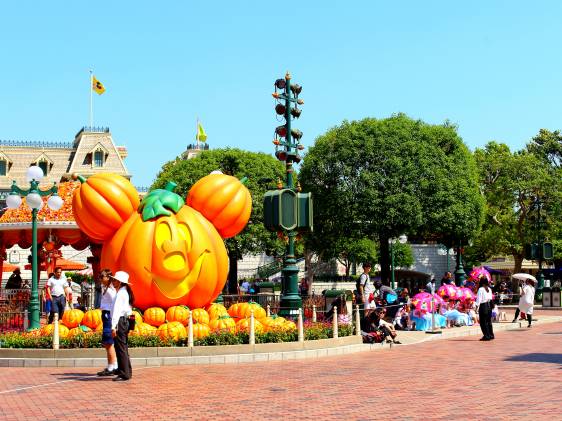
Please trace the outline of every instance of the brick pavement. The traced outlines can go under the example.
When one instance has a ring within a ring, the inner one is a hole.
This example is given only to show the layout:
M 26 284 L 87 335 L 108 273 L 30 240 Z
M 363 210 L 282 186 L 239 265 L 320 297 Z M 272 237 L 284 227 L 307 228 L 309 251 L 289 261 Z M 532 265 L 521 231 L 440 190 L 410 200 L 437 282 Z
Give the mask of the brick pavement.
M 117 383 L 92 376 L 96 369 L 30 368 L 0 368 L 0 420 L 36 419 L 96 419 L 110 417 L 114 419 L 173 419 L 222 420 L 300 419 L 315 420 L 421 419 L 562 419 L 562 322 L 514 331 L 499 332 L 493 342 L 479 342 L 478 336 L 427 342 L 386 351 L 370 352 L 320 359 L 229 365 L 161 367 L 137 369 L 130 383 Z M 110 406 L 102 404 L 110 396 L 116 403 Z

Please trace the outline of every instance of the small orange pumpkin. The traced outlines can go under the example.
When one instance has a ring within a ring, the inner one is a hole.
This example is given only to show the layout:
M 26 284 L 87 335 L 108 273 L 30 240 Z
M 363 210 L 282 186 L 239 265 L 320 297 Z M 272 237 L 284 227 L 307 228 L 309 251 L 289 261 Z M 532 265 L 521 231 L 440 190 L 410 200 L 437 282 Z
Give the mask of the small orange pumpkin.
M 196 323 L 194 324 L 193 325 L 193 335 L 194 339 L 201 339 L 206 337 L 209 336 L 210 332 L 210 328 L 208 325 L 200 323 Z
M 202 213 L 217 229 L 220 235 L 224 238 L 229 238 L 234 236 L 243 230 L 249 220 L 252 208 L 252 201 L 250 193 L 243 183 L 245 179 L 239 180 L 235 177 L 227 175 L 218 172 L 209 174 L 196 182 L 191 188 L 187 196 L 186 204 Z
M 41 328 L 41 332 L 42 336 L 52 336 L 53 334 L 54 328 L 54 324 L 47 324 Z M 64 338 L 68 336 L 69 330 L 66 326 L 61 323 L 58 324 L 59 328 L 59 336 L 60 338 Z
M 79 326 L 84 318 L 84 314 L 81 310 L 77 309 L 70 309 L 72 310 L 67 310 L 63 313 L 62 322 L 65 326 L 69 328 L 73 328 Z
M 250 331 L 250 327 L 251 319 L 249 318 L 243 318 L 245 319 L 240 319 L 236 324 L 236 332 L 244 332 L 249 333 Z M 263 325 L 256 318 L 254 321 L 254 329 L 255 333 L 261 333 L 265 330 L 264 329 Z
M 69 330 L 67 337 L 70 338 L 83 335 L 86 333 L 91 332 L 91 329 L 86 326 L 83 325 L 76 327 Z
M 228 309 L 228 314 L 232 317 L 238 317 L 238 307 L 243 303 L 234 303 L 236 304 L 232 304 Z
M 120 175 L 108 173 L 94 174 L 86 180 L 84 177 L 78 176 L 82 184 L 73 194 L 73 213 L 81 229 L 91 238 L 98 241 L 105 241 L 110 239 L 113 235 L 139 206 L 139 194 L 129 181 Z
M 209 325 L 210 330 L 214 332 L 226 332 L 235 333 L 236 329 L 236 325 L 234 320 L 230 317 L 226 315 L 217 317 L 219 318 L 210 320 Z
M 143 319 L 142 315 L 139 311 L 135 310 L 132 311 L 134 312 L 132 312 L 135 318 L 135 322 L 136 324 L 140 324 L 143 323 Z
M 227 315 L 228 313 L 226 308 L 221 304 L 217 303 L 212 303 L 207 309 L 208 314 L 210 319 L 214 319 L 217 318 L 222 315 Z
M 266 317 L 260 320 L 264 327 L 267 332 L 273 331 L 282 330 L 284 325 L 287 320 L 281 316 L 273 315 L 269 317 Z
M 205 309 L 201 308 L 197 308 L 192 311 L 192 315 L 194 323 L 210 324 L 209 323 L 210 319 L 209 315 Z
M 157 330 L 157 328 L 147 323 L 142 322 L 140 323 L 135 325 L 135 329 L 134 330 L 129 332 L 129 334 L 139 336 L 145 336 L 152 335 L 156 334 Z
M 184 306 L 171 306 L 166 312 L 166 321 L 170 322 L 177 321 L 181 323 L 185 326 L 189 323 L 189 319 L 190 311 L 188 307 Z
M 152 307 L 145 310 L 144 315 L 144 321 L 149 324 L 153 326 L 158 327 L 165 323 L 166 319 L 166 314 L 162 308 L 158 307 Z
M 98 325 L 102 324 L 102 318 L 101 320 L 102 312 L 100 309 L 91 309 L 93 310 L 89 310 L 85 313 L 81 323 L 91 329 L 96 329 Z
M 187 332 L 185 327 L 179 322 L 174 321 L 167 323 L 163 324 L 159 327 L 157 331 L 157 335 L 162 339 L 171 339 L 175 341 L 182 339 L 187 337 Z
M 258 303 L 250 301 L 250 302 L 241 303 L 233 305 L 237 307 L 232 308 L 232 313 L 228 312 L 232 317 L 236 317 L 241 319 L 244 318 L 249 318 L 253 310 L 255 320 L 256 319 L 262 319 L 266 317 L 266 313 L 264 309 Z

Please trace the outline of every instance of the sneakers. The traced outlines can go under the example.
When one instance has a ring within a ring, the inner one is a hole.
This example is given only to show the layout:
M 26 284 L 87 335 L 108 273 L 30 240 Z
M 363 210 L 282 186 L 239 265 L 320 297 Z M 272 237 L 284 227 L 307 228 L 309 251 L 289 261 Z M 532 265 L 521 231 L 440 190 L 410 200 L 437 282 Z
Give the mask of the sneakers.
M 98 376 L 110 376 L 114 374 L 114 370 L 108 370 L 107 367 L 103 370 L 97 373 Z

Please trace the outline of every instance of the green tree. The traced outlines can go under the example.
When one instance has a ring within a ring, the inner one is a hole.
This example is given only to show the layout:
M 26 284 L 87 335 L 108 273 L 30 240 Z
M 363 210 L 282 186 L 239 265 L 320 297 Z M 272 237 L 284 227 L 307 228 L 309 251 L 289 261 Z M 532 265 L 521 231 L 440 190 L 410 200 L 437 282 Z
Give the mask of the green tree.
M 475 157 L 479 168 L 481 190 L 486 199 L 486 214 L 482 231 L 470 249 L 469 253 L 473 260 L 485 261 L 494 255 L 503 254 L 513 255 L 515 263 L 515 272 L 520 271 L 524 255 L 524 245 L 536 241 L 538 236 L 537 217 L 538 213 L 534 205 L 538 196 L 544 204 L 542 217 L 546 223 L 540 230 L 546 229 L 544 233 L 548 238 L 556 225 L 555 221 L 560 205 L 561 184 L 556 174 L 555 163 L 540 152 L 539 148 L 531 147 L 521 152 L 512 152 L 507 145 L 490 141 L 485 147 L 475 151 Z
M 263 198 L 266 191 L 271 188 L 276 180 L 284 176 L 284 168 L 280 161 L 264 153 L 258 153 L 229 148 L 204 151 L 196 158 L 185 160 L 178 158 L 165 164 L 156 179 L 151 188 L 164 188 L 167 181 L 175 181 L 178 185 L 176 192 L 184 197 L 194 183 L 214 170 L 219 170 L 226 174 L 232 175 L 238 178 L 248 177 L 246 184 L 252 196 L 252 211 L 249 223 L 244 230 L 235 237 L 225 240 L 225 244 L 229 255 L 229 273 L 228 290 L 232 293 L 236 292 L 237 284 L 237 263 L 245 253 L 258 253 L 265 252 L 271 255 L 282 253 L 283 245 L 277 238 L 276 234 L 266 230 L 263 224 Z
M 477 232 L 481 224 L 484 201 L 478 191 L 477 174 L 472 155 L 458 135 L 455 127 L 447 122 L 442 125 L 431 125 L 410 118 L 403 114 L 398 114 L 386 119 L 367 118 L 361 121 L 345 122 L 317 138 L 314 145 L 305 157 L 299 176 L 304 190 L 312 192 L 314 199 L 314 232 L 307 237 L 307 246 L 321 255 L 333 253 L 333 249 L 339 238 L 375 238 L 379 244 L 382 279 L 389 281 L 389 239 L 405 234 L 416 237 L 438 239 L 452 238 L 467 240 Z

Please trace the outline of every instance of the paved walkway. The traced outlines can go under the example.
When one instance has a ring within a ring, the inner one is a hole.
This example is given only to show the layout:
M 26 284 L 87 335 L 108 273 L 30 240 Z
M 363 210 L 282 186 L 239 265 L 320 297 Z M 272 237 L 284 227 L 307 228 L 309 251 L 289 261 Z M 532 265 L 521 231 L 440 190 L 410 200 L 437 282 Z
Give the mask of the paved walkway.
M 139 368 L 129 383 L 118 383 L 94 376 L 95 369 L 63 368 L 0 368 L 0 419 L 96 419 L 110 417 L 117 419 L 277 420 L 284 419 L 328 420 L 411 419 L 562 419 L 562 322 L 513 331 L 499 332 L 493 342 L 480 342 L 477 337 L 432 341 L 380 351 L 317 359 L 246 364 Z M 111 398 L 116 404 L 103 406 Z

